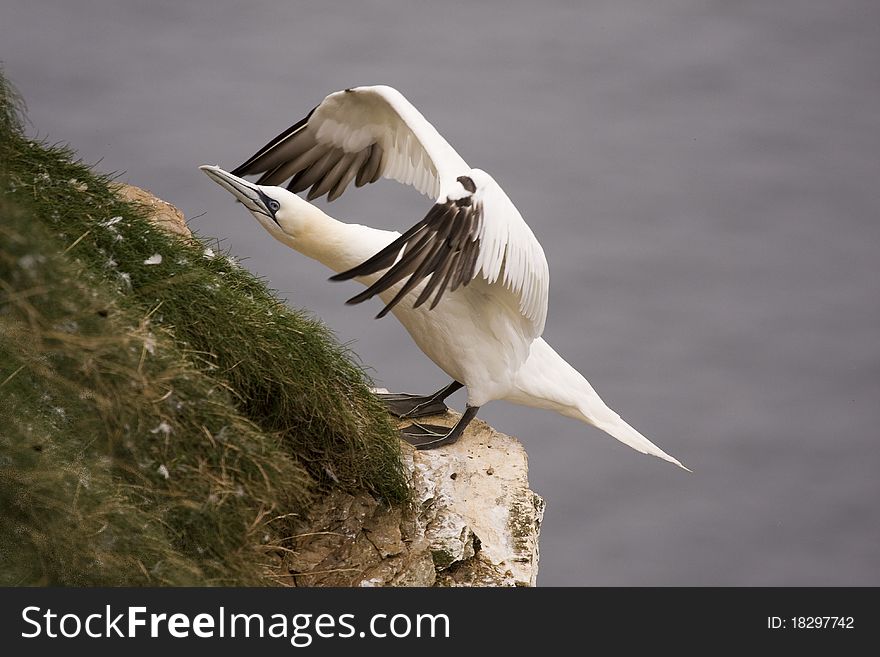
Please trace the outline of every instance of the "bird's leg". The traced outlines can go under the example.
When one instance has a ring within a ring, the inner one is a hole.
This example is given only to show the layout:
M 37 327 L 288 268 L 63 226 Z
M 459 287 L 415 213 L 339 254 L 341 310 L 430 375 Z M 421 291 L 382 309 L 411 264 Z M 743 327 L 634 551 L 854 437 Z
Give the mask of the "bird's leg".
M 458 422 L 451 428 L 433 425 L 415 423 L 400 430 L 401 438 L 420 450 L 432 449 L 456 442 L 471 421 L 477 414 L 479 407 L 473 406 L 468 406 Z
M 417 395 L 405 393 L 376 393 L 386 406 L 390 413 L 400 418 L 408 418 L 423 417 L 445 413 L 448 409 L 443 400 L 461 388 L 464 384 L 454 381 L 447 386 L 431 395 Z

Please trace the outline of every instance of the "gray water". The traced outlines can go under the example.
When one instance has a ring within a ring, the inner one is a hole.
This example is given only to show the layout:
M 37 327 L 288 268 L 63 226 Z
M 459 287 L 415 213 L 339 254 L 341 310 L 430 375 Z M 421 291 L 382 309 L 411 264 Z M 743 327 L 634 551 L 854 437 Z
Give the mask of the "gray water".
M 377 307 L 345 307 L 353 285 L 327 283 L 328 271 L 272 240 L 243 209 L 196 169 L 203 162 L 231 168 L 334 90 L 364 84 L 389 83 L 404 92 L 470 164 L 492 172 L 541 239 L 551 265 L 551 303 L 545 336 L 627 420 L 695 471 L 692 475 L 624 447 L 596 430 L 550 413 L 494 402 L 479 413 L 496 427 L 521 438 L 529 451 L 531 484 L 548 502 L 541 543 L 541 585 L 880 585 L 880 302 L 880 3 L 851 1 L 433 2 L 175 2 L 4 0 L 0 9 L 0 60 L 27 100 L 34 134 L 69 142 L 83 158 L 182 207 L 200 233 L 212 235 L 295 304 L 315 310 L 390 389 L 430 392 L 447 378 L 417 350 L 394 319 L 372 320 Z M 422 217 L 430 202 L 394 182 L 347 193 L 328 210 L 340 219 L 400 230 Z

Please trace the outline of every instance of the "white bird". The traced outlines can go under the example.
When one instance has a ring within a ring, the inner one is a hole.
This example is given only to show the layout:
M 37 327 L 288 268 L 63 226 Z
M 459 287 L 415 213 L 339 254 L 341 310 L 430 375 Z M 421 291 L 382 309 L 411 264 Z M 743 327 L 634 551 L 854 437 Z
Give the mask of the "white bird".
M 468 394 L 466 411 L 453 429 L 416 423 L 402 429 L 402 437 L 422 450 L 455 442 L 481 406 L 496 399 L 552 410 L 601 429 L 636 450 L 685 467 L 639 433 L 603 402 L 588 381 L 541 339 L 547 314 L 549 273 L 543 249 L 509 198 L 488 173 L 469 167 L 420 112 L 397 91 L 389 86 L 367 86 L 331 93 L 303 119 L 267 144 L 231 174 L 216 166 L 201 166 L 206 174 L 237 197 L 271 235 L 283 243 L 338 272 L 331 280 L 355 279 L 369 287 L 348 301 L 356 304 L 378 295 L 386 304 L 377 317 L 393 312 L 423 352 L 454 381 L 433 395 L 385 395 L 390 410 L 403 417 L 417 417 L 445 409 L 443 399 L 464 385 Z M 436 200 L 426 216 L 403 234 L 338 221 L 295 194 L 309 188 L 308 200 L 327 194 L 330 201 L 340 196 L 353 180 L 358 187 L 382 177 L 399 180 Z M 254 184 L 239 176 L 263 174 Z M 290 178 L 287 189 L 275 186 Z

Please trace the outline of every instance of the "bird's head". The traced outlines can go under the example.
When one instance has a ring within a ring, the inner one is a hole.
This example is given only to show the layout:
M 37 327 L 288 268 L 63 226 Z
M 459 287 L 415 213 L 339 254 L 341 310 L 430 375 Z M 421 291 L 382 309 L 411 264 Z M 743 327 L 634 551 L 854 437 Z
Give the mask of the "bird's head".
M 295 194 L 281 187 L 259 185 L 240 178 L 216 166 L 202 164 L 200 168 L 206 175 L 235 196 L 251 213 L 264 228 L 278 240 L 295 247 L 296 238 L 301 233 L 308 216 L 315 208 Z

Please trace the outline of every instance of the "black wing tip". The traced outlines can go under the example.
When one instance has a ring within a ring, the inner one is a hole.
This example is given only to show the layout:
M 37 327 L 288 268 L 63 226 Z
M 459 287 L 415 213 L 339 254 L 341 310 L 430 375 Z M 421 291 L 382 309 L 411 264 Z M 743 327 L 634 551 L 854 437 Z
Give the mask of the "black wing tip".
M 357 305 L 367 300 L 374 295 L 367 290 L 356 295 L 346 300 L 345 303 L 347 305 Z
M 261 173 L 261 171 L 249 171 L 250 165 L 267 153 L 288 137 L 302 128 L 307 125 L 309 120 L 319 106 L 315 106 L 309 111 L 307 115 L 292 125 L 268 142 L 258 151 L 253 155 L 243 164 L 238 166 L 231 173 L 239 177 L 252 174 Z
M 376 270 L 370 267 L 371 261 L 369 260 L 349 269 L 335 274 L 328 279 L 332 281 L 347 281 L 367 274 L 375 273 Z

